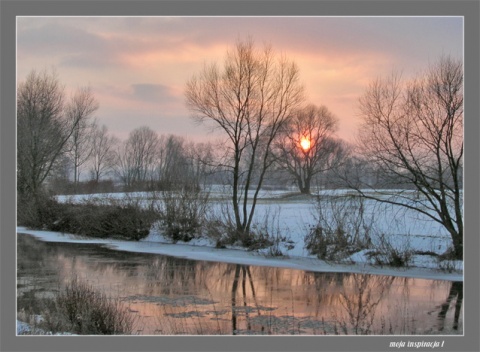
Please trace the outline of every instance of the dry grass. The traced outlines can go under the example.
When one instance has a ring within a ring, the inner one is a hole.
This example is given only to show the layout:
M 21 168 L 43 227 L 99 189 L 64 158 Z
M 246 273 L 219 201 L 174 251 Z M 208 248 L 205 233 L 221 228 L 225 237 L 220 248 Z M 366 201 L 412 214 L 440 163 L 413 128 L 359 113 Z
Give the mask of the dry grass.
M 35 292 L 28 293 L 28 302 L 24 299 L 19 306 L 18 319 L 27 323 L 31 326 L 29 334 L 47 334 L 68 333 L 82 335 L 116 335 L 133 334 L 137 318 L 128 311 L 128 307 L 117 298 L 110 297 L 103 293 L 96 290 L 86 282 L 75 277 L 50 298 L 45 297 L 41 298 L 35 296 Z

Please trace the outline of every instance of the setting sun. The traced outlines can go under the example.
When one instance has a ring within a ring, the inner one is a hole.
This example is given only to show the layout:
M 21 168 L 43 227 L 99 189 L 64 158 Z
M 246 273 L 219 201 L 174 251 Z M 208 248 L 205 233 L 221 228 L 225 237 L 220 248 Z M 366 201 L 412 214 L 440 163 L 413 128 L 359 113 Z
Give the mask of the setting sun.
M 311 145 L 311 144 L 310 140 L 305 137 L 302 137 L 301 142 L 300 140 L 300 145 L 301 147 L 305 152 L 309 150 Z

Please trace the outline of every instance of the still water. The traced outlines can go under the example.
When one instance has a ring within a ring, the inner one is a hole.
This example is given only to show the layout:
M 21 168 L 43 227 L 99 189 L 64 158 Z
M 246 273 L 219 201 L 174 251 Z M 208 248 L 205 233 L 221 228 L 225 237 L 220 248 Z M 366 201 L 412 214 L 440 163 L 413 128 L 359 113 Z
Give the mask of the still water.
M 160 255 L 123 252 L 112 250 L 100 245 L 42 242 L 29 235 L 18 234 L 17 249 L 17 297 L 32 293 L 39 297 L 47 297 L 56 292 L 61 284 L 76 276 L 113 297 L 120 298 L 137 319 L 135 333 L 145 335 L 172 334 L 206 335 L 231 334 L 372 334 L 376 335 L 391 334 L 400 335 L 423 334 L 463 334 L 463 283 L 437 280 L 429 280 L 364 274 L 322 273 L 285 269 L 188 260 Z

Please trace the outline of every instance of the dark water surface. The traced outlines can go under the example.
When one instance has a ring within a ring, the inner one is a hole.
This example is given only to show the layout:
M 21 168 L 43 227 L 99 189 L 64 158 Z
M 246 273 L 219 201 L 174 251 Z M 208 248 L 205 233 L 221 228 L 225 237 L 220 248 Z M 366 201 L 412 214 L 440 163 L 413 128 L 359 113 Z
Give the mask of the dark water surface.
M 220 334 L 391 334 L 400 335 L 423 334 L 463 334 L 463 283 L 437 280 L 430 280 L 362 274 L 323 273 L 277 268 L 197 261 L 152 254 L 143 254 L 115 251 L 99 245 L 42 242 L 29 235 L 18 234 L 17 251 L 17 296 L 32 294 L 42 297 L 52 296 L 61 284 L 69 280 L 75 275 L 113 297 L 119 297 L 138 318 L 135 334 L 167 334 L 211 335 Z

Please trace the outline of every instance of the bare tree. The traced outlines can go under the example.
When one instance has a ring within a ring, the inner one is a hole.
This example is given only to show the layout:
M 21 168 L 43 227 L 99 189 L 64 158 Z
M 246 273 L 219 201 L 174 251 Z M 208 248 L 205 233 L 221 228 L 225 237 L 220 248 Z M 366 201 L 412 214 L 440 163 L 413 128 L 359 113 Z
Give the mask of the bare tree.
M 105 175 L 109 170 L 113 169 L 115 161 L 115 148 L 119 142 L 115 136 L 108 136 L 108 129 L 104 124 L 100 127 L 95 125 L 92 133 L 91 167 L 90 171 L 93 180 L 98 183 L 101 177 Z
M 186 159 L 184 147 L 185 142 L 183 138 L 172 135 L 167 136 L 163 136 L 160 148 L 160 153 L 161 157 L 158 166 L 158 173 L 159 179 L 165 188 L 173 188 L 183 185 L 188 177 L 188 160 Z
M 92 152 L 92 140 L 95 121 L 93 121 L 93 113 L 97 110 L 99 106 L 90 88 L 88 87 L 77 89 L 66 109 L 67 118 L 72 121 L 78 121 L 75 125 L 69 141 L 69 152 L 73 161 L 74 183 L 75 190 L 76 189 L 80 178 L 80 167 L 88 161 Z
M 43 183 L 49 174 L 58 158 L 65 153 L 67 143 L 83 117 L 82 114 L 69 117 L 66 113 L 64 104 L 65 98 L 64 88 L 60 83 L 55 71 L 50 72 L 46 70 L 39 72 L 32 70 L 25 81 L 18 85 L 17 94 L 17 189 L 21 195 L 35 198 L 41 193 Z
M 260 51 L 254 47 L 253 39 L 244 41 L 239 41 L 232 51 L 228 51 L 222 69 L 216 63 L 205 67 L 197 76 L 193 76 L 187 83 L 185 94 L 188 108 L 193 112 L 194 119 L 200 122 L 210 121 L 226 134 L 230 153 L 228 167 L 231 171 L 233 192 L 232 201 L 237 232 L 242 235 L 249 235 L 258 195 L 265 173 L 272 163 L 272 143 L 278 132 L 289 119 L 291 111 L 299 105 L 303 98 L 303 88 L 299 81 L 299 72 L 296 64 L 283 57 L 277 58 L 269 46 Z M 254 193 L 249 206 L 249 192 L 252 187 Z
M 136 187 L 145 187 L 147 183 L 151 178 L 156 166 L 159 143 L 158 135 L 148 127 L 144 126 L 132 131 L 128 138 L 117 152 L 116 163 L 116 170 L 123 182 L 126 188 L 130 190 Z
M 162 135 L 159 139 L 159 144 L 156 170 L 154 176 L 152 187 L 154 186 L 160 189 L 175 189 L 186 187 L 191 187 L 198 188 L 201 182 L 204 182 L 208 169 L 212 168 L 213 158 L 212 145 L 208 143 L 198 143 L 190 142 L 181 137 L 173 135 Z
M 71 192 L 71 182 L 70 180 L 72 172 L 72 163 L 68 153 L 62 153 L 57 159 L 51 169 L 50 173 L 46 179 L 46 183 L 49 184 L 47 188 L 56 194 L 65 194 Z
M 378 168 L 384 181 L 399 188 L 410 188 L 415 190 L 415 197 L 410 190 L 391 192 L 385 190 L 379 191 L 373 195 L 362 190 L 367 185 L 358 183 L 355 187 L 363 196 L 412 209 L 443 225 L 450 235 L 453 243 L 454 254 L 457 259 L 463 259 L 463 193 L 462 189 L 463 145 L 463 69 L 462 62 L 448 57 L 442 57 L 439 61 L 411 82 L 404 83 L 396 73 L 387 79 L 378 79 L 371 84 L 360 101 L 360 105 L 363 123 L 359 137 L 359 149 L 367 160 Z
M 294 178 L 298 186 L 301 193 L 310 194 L 311 184 L 313 178 L 320 173 L 330 170 L 338 166 L 345 158 L 347 154 L 347 148 L 345 143 L 338 139 L 334 138 L 334 133 L 338 127 L 338 119 L 324 106 L 316 106 L 311 104 L 295 111 L 292 118 L 279 135 L 278 141 L 275 143 L 276 149 L 276 160 L 280 168 L 287 170 Z
M 203 143 L 197 143 L 189 142 L 185 147 L 185 155 L 189 162 L 190 166 L 190 175 L 195 181 L 196 185 L 206 184 L 208 177 L 214 173 L 218 167 L 218 165 L 215 160 L 214 148 L 213 144 L 209 142 Z

